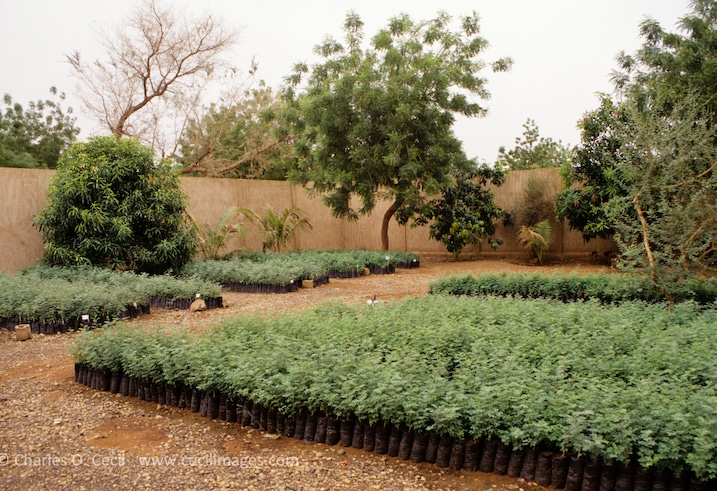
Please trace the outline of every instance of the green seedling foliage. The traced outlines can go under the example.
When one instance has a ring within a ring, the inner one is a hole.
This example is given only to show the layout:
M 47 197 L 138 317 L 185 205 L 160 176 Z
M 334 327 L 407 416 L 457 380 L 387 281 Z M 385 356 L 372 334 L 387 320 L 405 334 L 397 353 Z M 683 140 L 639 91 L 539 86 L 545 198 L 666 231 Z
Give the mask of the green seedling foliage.
M 663 294 L 656 289 L 648 276 L 600 273 L 580 275 L 576 273 L 543 275 L 544 274 L 506 273 L 476 275 L 451 275 L 430 283 L 429 292 L 437 294 L 468 295 L 472 296 L 481 295 L 513 296 L 527 298 L 550 298 L 566 302 L 573 301 L 595 300 L 608 304 L 630 301 L 661 302 L 665 300 Z M 709 305 L 717 301 L 717 281 L 712 279 L 700 280 L 694 279 L 686 284 L 682 296 L 674 298 L 678 301 L 694 301 L 703 305 Z
M 184 276 L 194 276 L 210 281 L 226 284 L 286 285 L 304 280 L 312 280 L 325 277 L 332 272 L 360 271 L 364 268 L 380 268 L 392 264 L 406 265 L 419 258 L 419 254 L 391 251 L 350 250 L 304 251 L 299 250 L 285 253 L 274 253 L 256 254 L 245 257 L 219 261 L 209 260 L 189 263 L 183 270 Z
M 165 275 L 150 276 L 129 271 L 121 272 L 87 266 L 73 267 L 63 267 L 41 265 L 21 271 L 17 275 L 0 274 L 0 319 L 46 322 L 65 322 L 79 319 L 84 315 L 88 315 L 93 323 L 114 319 L 128 306 L 134 304 L 145 305 L 150 298 L 193 299 L 198 294 L 205 298 L 218 296 L 221 292 L 221 285 L 194 276 L 180 277 Z
M 646 468 L 675 472 L 690 471 L 703 481 L 717 477 L 717 446 L 711 437 L 717 427 L 717 309 L 688 301 L 676 305 L 621 300 L 618 305 L 594 300 L 580 302 L 491 296 L 469 297 L 434 295 L 373 307 L 331 303 L 300 313 L 243 317 L 228 320 L 201 337 L 180 337 L 167 331 L 138 335 L 129 326 L 79 337 L 73 353 L 77 361 L 96 367 L 120 367 L 124 373 L 154 381 L 177 381 L 204 390 L 219 390 L 231 397 L 251 400 L 289 415 L 301 410 L 435 431 L 458 438 L 497 438 L 517 449 L 539 445 L 613 463 L 633 461 Z

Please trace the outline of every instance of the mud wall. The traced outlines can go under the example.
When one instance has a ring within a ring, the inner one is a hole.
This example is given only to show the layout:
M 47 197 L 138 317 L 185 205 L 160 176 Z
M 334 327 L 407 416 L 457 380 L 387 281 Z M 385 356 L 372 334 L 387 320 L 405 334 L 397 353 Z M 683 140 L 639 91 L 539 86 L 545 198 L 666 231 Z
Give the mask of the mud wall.
M 297 232 L 290 249 L 381 249 L 380 230 L 382 216 L 390 203 L 380 202 L 373 213 L 356 221 L 334 218 L 318 197 L 310 197 L 303 188 L 280 181 L 264 181 L 184 177 L 181 182 L 189 200 L 189 214 L 202 225 L 213 225 L 225 210 L 234 206 L 244 207 L 261 214 L 268 205 L 279 211 L 293 205 L 304 211 L 309 218 L 312 230 Z M 0 271 L 12 272 L 36 264 L 42 256 L 42 235 L 32 224 L 33 217 L 42 209 L 47 198 L 48 185 L 55 171 L 47 170 L 0 168 L 0 194 L 4 206 L 0 221 Z M 527 179 L 537 179 L 551 195 L 561 187 L 556 168 L 509 172 L 505 183 L 495 190 L 498 205 L 510 211 L 522 200 Z M 389 230 L 390 249 L 417 252 L 427 256 L 449 256 L 441 244 L 429 238 L 427 227 L 400 226 L 392 220 Z M 586 245 L 578 232 L 568 230 L 567 224 L 556 223 L 550 253 L 554 255 L 589 257 L 592 251 L 603 252 L 616 249 L 611 241 L 594 240 Z M 466 248 L 461 257 L 475 257 L 479 256 L 500 257 L 526 254 L 514 239 L 515 229 L 500 225 L 496 236 L 504 238 L 504 244 L 495 252 L 487 246 Z M 247 225 L 245 237 L 234 240 L 229 246 L 261 249 L 261 237 L 251 225 Z

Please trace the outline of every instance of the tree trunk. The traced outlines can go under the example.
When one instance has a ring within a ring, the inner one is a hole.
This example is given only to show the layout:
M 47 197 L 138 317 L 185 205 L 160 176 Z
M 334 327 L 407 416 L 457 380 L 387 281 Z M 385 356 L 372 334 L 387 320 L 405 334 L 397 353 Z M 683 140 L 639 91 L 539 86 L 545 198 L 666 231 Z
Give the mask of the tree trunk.
M 661 293 L 664 295 L 670 305 L 674 305 L 674 299 L 671 293 L 665 290 L 658 281 L 655 265 L 655 259 L 650 245 L 648 224 L 643 210 L 639 203 L 641 192 L 638 192 L 635 196 L 632 201 L 638 215 L 641 224 L 643 239 L 643 243 L 648 260 L 652 282 L 654 287 Z
M 383 216 L 381 232 L 382 249 L 385 251 L 389 251 L 389 245 L 388 230 L 389 224 L 397 208 L 398 201 L 396 200 L 387 210 Z
M 640 192 L 634 196 L 633 203 L 638 214 L 639 219 L 642 227 L 643 243 L 651 270 L 653 270 L 653 278 L 654 276 L 655 260 L 652 252 L 649 240 L 649 235 L 648 225 L 646 220 L 645 215 L 639 203 Z

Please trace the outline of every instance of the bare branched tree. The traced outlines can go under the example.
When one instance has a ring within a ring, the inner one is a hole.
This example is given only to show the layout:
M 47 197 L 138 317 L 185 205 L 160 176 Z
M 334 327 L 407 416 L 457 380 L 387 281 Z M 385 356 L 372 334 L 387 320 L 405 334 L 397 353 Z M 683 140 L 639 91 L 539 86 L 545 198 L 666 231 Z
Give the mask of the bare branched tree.
M 229 27 L 210 14 L 194 19 L 176 15 L 169 7 L 163 8 L 157 0 L 145 0 L 130 17 L 117 26 L 110 32 L 100 33 L 101 41 L 106 53 L 106 59 L 85 63 L 78 50 L 66 56 L 80 82 L 82 102 L 90 113 L 115 136 L 137 136 L 165 155 L 175 153 L 177 140 L 180 135 L 190 107 L 198 105 L 200 96 L 207 84 L 226 67 L 220 56 L 236 43 L 239 31 Z

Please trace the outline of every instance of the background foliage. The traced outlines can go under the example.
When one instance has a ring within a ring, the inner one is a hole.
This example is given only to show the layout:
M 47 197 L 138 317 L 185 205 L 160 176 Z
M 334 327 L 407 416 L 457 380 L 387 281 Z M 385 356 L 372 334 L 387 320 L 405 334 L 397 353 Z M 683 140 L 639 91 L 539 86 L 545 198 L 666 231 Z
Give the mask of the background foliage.
M 80 131 L 75 125 L 72 108 L 63 109 L 62 104 L 65 98 L 64 93 L 58 93 L 57 88 L 53 87 L 49 90 L 54 98 L 30 103 L 25 107 L 14 101 L 8 93 L 3 96 L 4 111 L 0 111 L 0 166 L 9 167 L 46 168 L 52 169 L 56 167 L 61 152 L 75 140 Z
M 571 150 L 560 142 L 556 142 L 550 138 L 540 137 L 539 129 L 534 120 L 528 119 L 523 125 L 524 130 L 522 136 L 515 139 L 516 146 L 512 149 L 507 151 L 505 147 L 499 147 L 499 156 L 495 166 L 504 167 L 511 170 L 517 170 L 554 167 L 560 167 L 570 163 L 572 155 Z

